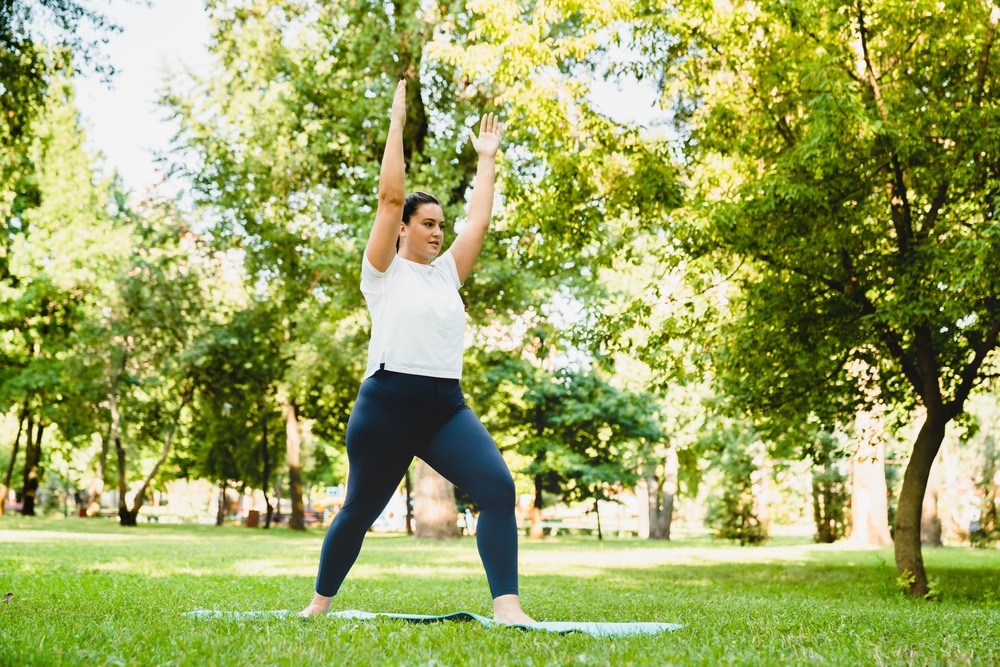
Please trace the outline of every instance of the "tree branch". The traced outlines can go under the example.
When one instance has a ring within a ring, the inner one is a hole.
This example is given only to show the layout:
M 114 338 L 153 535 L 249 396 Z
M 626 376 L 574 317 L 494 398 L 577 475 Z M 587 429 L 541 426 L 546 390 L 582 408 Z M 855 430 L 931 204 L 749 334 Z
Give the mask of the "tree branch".
M 994 40 L 1000 18 L 1000 7 L 993 6 L 990 14 L 986 37 L 978 64 L 976 82 L 976 86 L 972 98 L 973 103 L 976 107 L 981 105 L 988 68 L 991 47 Z
M 873 316 L 878 312 L 875 304 L 868 298 L 855 275 L 852 261 L 846 251 L 842 249 L 840 255 L 846 277 L 846 281 L 837 281 L 824 276 L 815 276 L 799 269 L 785 265 L 765 253 L 756 253 L 756 257 L 768 263 L 811 280 L 821 282 L 830 290 L 840 295 L 844 295 L 859 307 L 863 316 Z M 919 368 L 907 354 L 896 333 L 877 322 L 872 322 L 887 349 L 900 366 L 904 375 L 911 384 L 919 397 L 924 400 L 925 389 L 922 375 Z
M 914 346 L 916 350 L 918 368 L 923 379 L 924 387 L 921 396 L 925 407 L 928 411 L 941 409 L 943 404 L 940 386 L 940 372 L 937 361 L 930 329 L 927 325 L 922 324 L 914 327 L 914 333 L 915 337 Z
M 947 198 L 947 193 L 949 186 L 949 182 L 946 178 L 941 183 L 933 200 L 930 209 L 925 216 L 919 231 L 916 235 L 917 238 L 925 238 L 929 236 L 936 222 L 938 216 Z
M 785 117 L 778 117 L 776 120 L 776 127 L 778 131 L 785 140 L 787 144 L 790 148 L 795 146 L 796 142 L 795 138 L 789 126 Z
M 874 325 L 879 332 L 883 343 L 893 357 L 899 364 L 905 376 L 923 401 L 924 395 L 923 379 L 917 365 L 910 359 L 902 345 L 897 334 L 890 329 L 875 322 Z M 839 254 L 846 278 L 843 291 L 845 295 L 860 307 L 863 316 L 874 316 L 877 311 L 875 304 L 870 300 L 861 286 L 856 276 L 852 259 L 846 249 L 841 249 Z
M 866 66 L 866 73 L 868 82 L 873 92 L 876 104 L 883 121 L 888 121 L 888 112 L 881 95 L 878 79 L 874 71 L 871 61 L 868 48 L 868 32 L 865 22 L 865 15 L 863 6 L 861 0 L 858 0 L 857 6 L 858 12 L 858 20 L 863 59 Z
M 136 495 L 133 502 L 133 507 L 129 511 L 133 514 L 137 514 L 143 503 L 145 495 L 153 479 L 162 465 L 168 457 L 173 437 L 179 422 L 181 413 L 184 407 L 191 398 L 191 389 L 189 388 L 182 397 L 181 403 L 178 407 L 174 414 L 172 423 L 165 439 L 161 455 L 149 473 L 146 477 L 140 490 Z
M 960 414 L 964 407 L 964 403 L 973 388 L 980 369 L 988 354 L 995 348 L 1000 337 L 1000 317 L 993 322 L 990 330 L 976 350 L 974 357 L 961 373 L 961 380 L 953 398 L 945 407 L 946 415 L 950 419 Z
M 759 259 L 776 267 L 796 274 L 813 281 L 817 281 L 822 283 L 835 292 L 841 293 L 845 293 L 845 287 L 842 282 L 820 275 L 814 275 L 795 267 L 783 263 L 767 253 L 758 252 L 754 255 Z
M 904 170 L 894 150 L 890 152 L 891 175 L 886 185 L 886 189 L 901 255 L 908 251 L 912 235 L 912 217 L 906 191 Z M 868 47 L 868 30 L 865 23 L 865 14 L 862 1 L 858 0 L 857 4 L 859 32 L 863 59 L 865 63 L 867 80 L 873 93 L 876 105 L 883 122 L 888 122 L 889 118 L 888 110 L 882 97 L 878 79 L 872 64 Z
M 905 180 L 903 170 L 897 156 L 892 152 L 891 161 L 893 179 L 889 193 L 894 225 L 897 235 L 898 246 L 901 254 L 906 254 L 910 247 L 913 234 L 912 215 L 906 192 Z

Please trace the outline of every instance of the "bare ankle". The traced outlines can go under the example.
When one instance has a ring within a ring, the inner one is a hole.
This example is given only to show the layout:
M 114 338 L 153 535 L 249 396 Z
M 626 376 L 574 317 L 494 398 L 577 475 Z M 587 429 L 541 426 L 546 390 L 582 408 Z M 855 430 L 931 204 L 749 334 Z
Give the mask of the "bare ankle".
M 521 608 L 518 594 L 510 594 L 508 595 L 501 595 L 494 599 L 494 619 L 500 623 L 515 624 L 534 623 L 533 619 L 526 615 Z
M 312 601 L 301 614 L 304 615 L 315 615 L 325 613 L 330 609 L 333 598 L 320 595 L 321 594 L 316 593 Z

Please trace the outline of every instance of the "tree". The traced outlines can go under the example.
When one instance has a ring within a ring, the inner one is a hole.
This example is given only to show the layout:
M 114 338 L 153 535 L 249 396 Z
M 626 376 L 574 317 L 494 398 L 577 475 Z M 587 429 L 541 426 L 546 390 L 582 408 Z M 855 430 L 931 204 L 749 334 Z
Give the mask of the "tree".
M 679 463 L 676 448 L 666 447 L 660 463 L 651 457 L 645 459 L 644 468 L 648 517 L 648 539 L 671 539 L 671 528 L 675 498 L 678 488 Z
M 819 432 L 812 456 L 813 466 L 811 485 L 812 491 L 814 523 L 816 527 L 815 542 L 820 543 L 832 543 L 845 536 L 847 525 L 846 509 L 849 496 L 846 489 L 847 475 L 839 468 L 844 459 L 840 441 L 835 434 Z
M 765 488 L 769 480 L 765 464 L 768 452 L 764 441 L 748 420 L 729 417 L 719 411 L 712 416 L 704 435 L 703 449 L 711 456 L 713 465 L 720 473 L 720 493 L 710 496 L 706 523 L 720 539 L 736 540 L 742 545 L 758 545 L 769 539 L 770 533 L 767 496 Z
M 32 124 L 32 135 L 25 149 L 25 170 L 11 192 L 13 205 L 5 211 L 8 237 L 0 286 L 3 296 L 0 325 L 6 334 L 0 344 L 0 404 L 6 409 L 16 405 L 25 413 L 30 437 L 25 438 L 24 513 L 33 513 L 34 494 L 41 477 L 43 432 L 74 442 L 91 436 L 98 417 L 95 373 L 83 364 L 75 333 L 98 309 L 108 270 L 119 252 L 120 233 L 115 230 L 121 216 L 121 193 L 114 182 L 97 182 L 83 146 L 83 134 L 77 123 L 71 80 L 64 78 L 53 82 L 47 89 L 44 112 Z
M 616 493 L 634 487 L 639 478 L 640 454 L 662 439 L 659 411 L 651 394 L 630 392 L 614 388 L 595 373 L 563 372 L 558 379 L 567 389 L 567 395 L 560 405 L 555 420 L 556 430 L 570 454 L 570 468 L 562 471 L 562 499 L 566 502 L 591 500 L 598 519 L 598 536 L 602 539 L 598 502 L 613 500 Z
M 288 360 L 283 353 L 283 329 L 280 311 L 269 304 L 249 301 L 233 312 L 227 312 L 223 320 L 209 326 L 195 346 L 194 377 L 198 396 L 194 426 L 197 444 L 186 456 L 194 457 L 191 467 L 185 474 L 202 474 L 217 480 L 240 480 L 243 485 L 263 490 L 266 506 L 265 527 L 270 528 L 274 510 L 269 495 L 275 471 L 281 463 L 281 450 L 275 446 L 285 425 L 278 388 L 287 370 Z
M 10 244 L 17 229 L 10 224 L 20 208 L 38 197 L 30 176 L 34 169 L 28 149 L 37 133 L 33 126 L 45 113 L 50 86 L 54 85 L 56 98 L 67 73 L 74 70 L 74 59 L 108 78 L 115 71 L 101 55 L 98 45 L 106 40 L 104 34 L 121 30 L 102 14 L 89 8 L 90 3 L 71 0 L 3 0 L 0 4 L 0 93 L 3 99 L 4 114 L 0 114 L 0 217 L 5 231 L 0 236 L 0 280 L 7 279 Z M 81 25 L 89 29 L 81 34 Z
M 114 276 L 114 287 L 106 296 L 100 318 L 86 329 L 85 337 L 90 347 L 105 365 L 104 386 L 109 422 L 109 441 L 114 447 L 117 464 L 120 521 L 123 526 L 133 526 L 150 484 L 168 458 L 196 388 L 192 373 L 190 356 L 196 353 L 195 342 L 205 324 L 204 316 L 210 309 L 202 286 L 204 265 L 198 261 L 197 237 L 168 210 L 152 207 L 134 221 L 131 254 Z M 123 442 L 130 440 L 136 453 L 156 442 L 161 453 L 145 476 L 130 508 L 127 502 L 128 483 L 127 448 Z
M 588 284 L 588 265 L 607 248 L 625 246 L 633 227 L 661 222 L 664 201 L 676 201 L 675 189 L 658 187 L 675 175 L 670 161 L 638 140 L 636 132 L 619 126 L 594 111 L 577 74 L 599 56 L 598 33 L 614 19 L 600 7 L 560 4 L 555 11 L 512 1 L 474 9 L 447 3 L 328 3 L 258 0 L 249 3 L 220 1 L 208 5 L 216 27 L 211 48 L 221 63 L 216 76 L 184 92 L 179 81 L 164 101 L 182 121 L 178 145 L 200 156 L 191 174 L 199 204 L 212 211 L 214 244 L 244 252 L 248 275 L 286 315 L 288 348 L 306 352 L 304 323 L 324 311 L 332 322 L 351 323 L 364 311 L 357 285 L 361 255 L 368 232 L 390 94 L 399 78 L 407 78 L 407 119 L 404 143 L 409 187 L 437 193 L 448 218 L 460 221 L 475 171 L 475 154 L 464 142 L 466 122 L 503 105 L 514 128 L 509 160 L 499 169 L 504 209 L 462 293 L 474 327 L 493 321 L 507 323 L 545 304 L 560 287 Z M 288 379 L 286 415 L 313 414 L 304 388 Z M 485 77 L 481 58 L 487 51 L 514 66 Z M 523 74 L 544 67 L 556 78 Z M 620 232 L 608 219 L 628 219 Z M 298 428 L 289 418 L 289 434 Z M 616 15 L 625 3 L 615 2 Z
M 635 44 L 651 56 L 650 70 L 663 76 L 665 91 L 686 131 L 683 148 L 691 166 L 690 216 L 679 219 L 676 236 L 692 255 L 746 263 L 735 277 L 740 292 L 731 305 L 734 317 L 715 356 L 720 383 L 759 415 L 794 409 L 801 415 L 834 404 L 844 424 L 864 401 L 866 387 L 846 370 L 859 359 L 876 369 L 882 398 L 889 406 L 922 407 L 927 414 L 912 449 L 899 498 L 894 536 L 897 571 L 910 581 L 910 593 L 922 597 L 929 591 L 920 549 L 920 516 L 928 475 L 949 423 L 961 418 L 969 395 L 995 375 L 1000 327 L 1000 251 L 996 208 L 1000 174 L 996 169 L 998 103 L 992 88 L 996 69 L 992 51 L 1000 10 L 965 1 L 950 2 L 946 10 L 953 23 L 941 24 L 941 7 L 929 3 L 861 2 L 845 5 L 820 0 L 792 5 L 685 6 L 666 11 L 663 2 L 653 0 L 637 4 Z
M 518 471 L 533 480 L 535 495 L 530 536 L 534 539 L 542 538 L 541 514 L 544 504 L 544 494 L 551 493 L 566 502 L 591 501 L 596 513 L 599 501 L 612 500 L 616 492 L 633 487 L 639 478 L 640 454 L 662 438 L 658 409 L 651 395 L 615 389 L 595 372 L 569 369 L 551 371 L 536 367 L 527 359 L 500 352 L 485 354 L 480 360 L 484 367 L 485 382 L 473 390 L 475 403 L 493 406 L 483 417 L 503 449 L 507 444 L 526 464 Z
M 418 461 L 414 475 L 413 502 L 413 519 L 415 523 L 414 536 L 419 539 L 447 540 L 460 537 L 461 533 L 457 525 L 457 508 L 454 490 L 454 486 L 423 461 Z

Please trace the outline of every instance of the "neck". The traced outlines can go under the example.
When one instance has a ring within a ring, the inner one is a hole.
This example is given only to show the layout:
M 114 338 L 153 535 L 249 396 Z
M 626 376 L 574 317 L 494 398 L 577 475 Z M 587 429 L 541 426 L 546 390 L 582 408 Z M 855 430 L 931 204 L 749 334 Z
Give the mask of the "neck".
M 413 262 L 427 265 L 431 263 L 431 259 L 414 253 L 406 246 L 401 246 L 397 253 L 400 258 Z

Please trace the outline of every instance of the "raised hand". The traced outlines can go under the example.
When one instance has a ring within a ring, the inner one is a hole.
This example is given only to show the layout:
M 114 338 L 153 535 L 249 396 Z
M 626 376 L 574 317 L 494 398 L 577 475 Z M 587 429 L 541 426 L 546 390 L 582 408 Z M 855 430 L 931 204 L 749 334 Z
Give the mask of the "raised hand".
M 483 116 L 481 122 L 480 133 L 478 137 L 469 129 L 468 133 L 473 146 L 480 157 L 495 158 L 497 152 L 499 147 L 503 129 L 503 125 L 494 114 L 490 113 Z
M 400 80 L 395 91 L 391 111 L 391 122 L 401 126 L 405 125 L 406 115 L 406 80 Z

